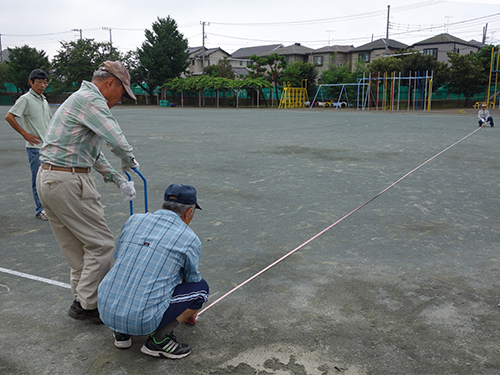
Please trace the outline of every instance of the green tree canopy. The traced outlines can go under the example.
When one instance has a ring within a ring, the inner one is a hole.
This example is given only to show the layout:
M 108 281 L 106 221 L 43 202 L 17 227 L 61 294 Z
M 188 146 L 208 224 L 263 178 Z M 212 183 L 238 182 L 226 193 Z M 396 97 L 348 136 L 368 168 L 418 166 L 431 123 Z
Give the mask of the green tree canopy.
M 302 80 L 307 80 L 307 90 L 309 97 L 315 94 L 317 88 L 316 83 L 319 73 L 317 68 L 313 64 L 304 62 L 292 62 L 286 67 L 283 72 L 283 82 L 289 82 L 291 85 L 291 87 L 302 87 Z
M 483 91 L 488 79 L 489 66 L 487 72 L 483 62 L 476 52 L 476 54 L 459 55 L 458 53 L 451 52 L 453 53 L 448 53 L 450 67 L 449 76 L 449 82 L 448 87 L 450 92 L 456 94 L 464 96 L 465 102 L 465 106 L 467 106 L 471 98 Z
M 33 69 L 42 69 L 48 73 L 49 73 L 50 63 L 43 50 L 39 51 L 26 45 L 25 46 L 13 48 L 14 49 L 8 48 L 10 61 L 6 62 L 7 66 L 5 80 L 13 84 L 23 93 L 27 92 L 30 87 L 28 80 L 29 80 L 29 75 Z
M 276 53 L 266 56 L 261 56 L 253 55 L 249 58 L 254 62 L 252 64 L 248 65 L 250 78 L 256 78 L 263 77 L 267 74 L 270 81 L 275 85 L 275 90 L 276 100 L 279 102 L 278 85 L 282 83 L 283 71 L 287 65 L 285 56 L 279 55 Z
M 80 39 L 76 41 L 61 42 L 61 48 L 53 59 L 54 81 L 53 87 L 55 91 L 75 91 L 82 80 L 90 81 L 94 72 L 103 61 L 110 60 L 115 61 L 120 59 L 120 55 L 116 48 L 112 47 L 109 43 L 95 42 L 94 39 Z
M 145 30 L 145 35 L 146 39 L 137 51 L 137 57 L 139 62 L 137 65 L 137 72 L 133 72 L 134 77 L 140 79 L 137 83 L 151 95 L 156 87 L 161 86 L 167 79 L 171 79 L 177 77 L 186 70 L 189 64 L 187 51 L 188 45 L 187 39 L 179 32 L 177 24 L 171 17 L 159 18 L 152 25 L 152 30 Z
M 8 68 L 7 63 L 3 62 L 4 63 L 0 63 L 0 89 L 3 89 L 5 83 L 8 83 L 7 74 L 7 72 Z
M 230 61 L 226 58 L 228 57 L 224 57 L 224 58 L 218 61 L 217 64 L 211 65 L 205 68 L 205 74 L 207 74 L 211 76 L 225 78 L 234 79 L 235 75 L 233 71 L 232 72 L 232 67 Z

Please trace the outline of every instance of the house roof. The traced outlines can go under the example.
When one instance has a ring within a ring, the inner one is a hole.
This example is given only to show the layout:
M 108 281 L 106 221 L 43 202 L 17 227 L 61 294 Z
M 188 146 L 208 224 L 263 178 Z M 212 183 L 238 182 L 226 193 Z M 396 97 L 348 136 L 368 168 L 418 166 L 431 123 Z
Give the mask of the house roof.
M 241 48 L 234 52 L 231 56 L 235 59 L 242 59 L 249 58 L 253 55 L 261 55 L 267 52 L 273 51 L 280 47 L 284 47 L 283 46 L 282 44 L 275 44 L 273 45 L 268 45 L 251 47 Z
M 189 55 L 202 50 L 204 48 L 201 46 L 197 47 L 188 47 L 186 50 L 186 51 Z
M 262 54 L 262 56 L 272 55 L 270 54 L 276 53 L 279 55 L 303 55 L 310 54 L 313 50 L 312 48 L 301 46 L 299 42 L 294 44 L 286 47 L 282 47 L 275 49 L 277 50 L 272 51 Z
M 215 48 L 206 49 L 204 56 L 209 56 L 214 53 L 218 51 L 222 51 L 224 53 L 229 56 L 230 55 L 219 47 Z M 196 53 L 195 57 L 202 57 L 203 55 L 203 50 L 201 50 L 197 55 Z
M 355 47 L 353 45 L 347 46 L 349 45 L 334 45 L 332 46 L 326 46 L 312 51 L 313 54 L 318 53 L 333 53 L 337 52 L 342 53 L 347 53 Z
M 368 51 L 370 51 L 380 49 L 385 49 L 386 45 L 386 41 L 385 38 L 382 38 L 366 44 L 352 49 L 351 52 Z M 387 42 L 388 48 L 400 50 L 398 49 L 407 49 L 408 47 L 407 45 L 397 41 L 396 40 L 388 39 Z
M 469 45 L 471 45 L 475 46 L 479 48 L 482 48 L 486 46 L 486 44 L 475 40 L 471 40 L 467 43 L 469 43 Z
M 474 45 L 470 43 L 457 37 L 451 35 L 446 33 L 442 33 L 442 34 L 437 35 L 419 42 L 418 42 L 412 45 L 414 46 L 419 45 L 436 44 L 457 43 L 465 45 Z
M 231 69 L 235 74 L 237 76 L 244 75 L 242 76 L 247 76 L 249 74 L 248 70 L 244 67 L 232 67 Z

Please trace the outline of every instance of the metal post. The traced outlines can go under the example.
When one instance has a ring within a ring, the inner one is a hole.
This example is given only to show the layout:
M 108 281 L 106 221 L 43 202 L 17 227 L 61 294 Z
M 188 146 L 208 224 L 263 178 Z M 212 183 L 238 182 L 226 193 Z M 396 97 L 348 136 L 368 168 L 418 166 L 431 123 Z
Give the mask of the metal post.
M 82 29 L 72 29 L 72 31 L 76 31 L 79 32 L 80 35 L 80 39 L 79 37 L 80 41 L 82 38 Z
M 110 38 L 110 46 L 112 46 L 112 29 L 108 27 L 102 27 L 103 30 L 109 30 Z
M 388 5 L 387 19 L 386 34 L 385 54 L 386 55 L 388 55 L 388 46 L 389 30 L 389 19 L 390 9 L 390 5 Z

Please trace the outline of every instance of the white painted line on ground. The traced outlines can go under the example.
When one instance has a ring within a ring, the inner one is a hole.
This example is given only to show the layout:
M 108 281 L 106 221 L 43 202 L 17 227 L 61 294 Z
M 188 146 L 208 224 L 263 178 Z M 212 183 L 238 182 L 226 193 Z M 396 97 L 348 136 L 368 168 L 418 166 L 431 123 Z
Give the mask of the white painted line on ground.
M 13 275 L 33 280 L 38 281 L 57 286 L 69 289 L 72 287 L 68 284 L 53 280 L 40 277 L 20 272 L 7 269 L 0 267 L 0 272 L 2 272 Z

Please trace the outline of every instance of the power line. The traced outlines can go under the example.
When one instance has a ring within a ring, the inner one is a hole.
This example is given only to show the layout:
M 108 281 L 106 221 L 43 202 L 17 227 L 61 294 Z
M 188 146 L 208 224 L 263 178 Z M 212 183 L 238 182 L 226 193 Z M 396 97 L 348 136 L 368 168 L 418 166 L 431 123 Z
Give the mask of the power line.
M 279 26 L 302 25 L 307 25 L 323 23 L 347 21 L 378 16 L 385 16 L 387 10 L 381 10 L 379 11 L 375 11 L 338 17 L 320 19 L 297 21 L 271 22 L 259 22 L 239 23 L 211 22 L 215 25 L 234 26 Z M 421 2 L 393 8 L 393 12 L 400 12 L 439 4 L 445 2 L 445 0 L 429 0 Z

